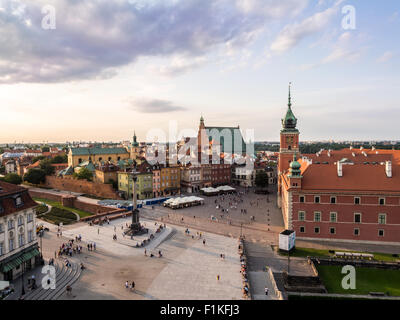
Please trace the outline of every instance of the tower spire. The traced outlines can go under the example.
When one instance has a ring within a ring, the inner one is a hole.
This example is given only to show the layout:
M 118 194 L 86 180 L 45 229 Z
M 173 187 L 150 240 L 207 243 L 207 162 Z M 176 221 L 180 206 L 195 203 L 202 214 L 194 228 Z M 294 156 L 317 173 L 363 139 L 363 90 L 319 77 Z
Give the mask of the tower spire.
M 289 87 L 288 102 L 288 107 L 291 108 L 291 90 L 290 92 L 291 86 L 291 82 L 289 82 Z

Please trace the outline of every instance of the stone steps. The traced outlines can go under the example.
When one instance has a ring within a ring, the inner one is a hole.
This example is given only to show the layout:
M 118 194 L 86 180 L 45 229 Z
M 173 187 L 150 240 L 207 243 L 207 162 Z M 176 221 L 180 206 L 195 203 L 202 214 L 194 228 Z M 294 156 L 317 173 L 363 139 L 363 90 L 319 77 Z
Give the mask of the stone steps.
M 41 280 L 38 284 L 38 289 L 25 296 L 25 300 L 56 300 L 65 292 L 65 288 L 69 285 L 71 285 L 76 282 L 79 278 L 81 273 L 80 265 L 74 262 L 69 259 L 71 263 L 71 267 L 65 267 L 64 261 L 58 260 L 55 261 L 56 275 L 56 289 L 44 289 L 41 285 Z

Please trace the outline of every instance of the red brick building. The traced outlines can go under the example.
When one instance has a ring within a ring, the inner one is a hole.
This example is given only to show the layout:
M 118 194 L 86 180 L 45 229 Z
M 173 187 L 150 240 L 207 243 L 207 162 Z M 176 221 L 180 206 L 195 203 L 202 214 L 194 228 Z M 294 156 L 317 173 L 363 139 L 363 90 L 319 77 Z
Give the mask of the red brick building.
M 337 241 L 356 241 L 376 243 L 400 243 L 400 150 L 356 149 L 352 148 L 335 151 L 329 150 L 322 150 L 316 154 L 305 154 L 298 158 L 298 132 L 295 127 L 297 121 L 292 112 L 289 96 L 289 107 L 286 117 L 282 120 L 281 143 L 278 171 L 278 204 L 281 208 L 286 228 L 296 231 L 297 238 L 306 239 L 325 239 Z

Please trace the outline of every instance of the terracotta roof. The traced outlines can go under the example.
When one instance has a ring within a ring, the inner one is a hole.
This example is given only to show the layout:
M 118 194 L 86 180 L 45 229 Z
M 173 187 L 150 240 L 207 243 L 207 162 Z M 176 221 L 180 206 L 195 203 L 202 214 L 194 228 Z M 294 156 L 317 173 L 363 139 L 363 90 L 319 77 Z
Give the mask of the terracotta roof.
M 0 181 L 0 216 L 4 216 L 23 210 L 30 208 L 36 207 L 37 204 L 30 196 L 27 189 L 19 186 Z M 15 197 L 19 195 L 22 199 L 22 205 L 17 207 L 15 201 Z
M 400 150 L 389 150 L 381 149 L 377 150 L 367 149 L 351 149 L 348 148 L 340 150 L 333 150 L 329 152 L 330 156 L 328 156 L 328 150 L 324 150 L 318 157 L 316 154 L 303 154 L 301 155 L 313 160 L 313 162 L 326 162 L 333 163 L 342 159 L 346 158 L 355 163 L 374 162 L 382 162 L 390 160 L 394 163 L 400 165 Z M 362 153 L 364 152 L 367 156 Z

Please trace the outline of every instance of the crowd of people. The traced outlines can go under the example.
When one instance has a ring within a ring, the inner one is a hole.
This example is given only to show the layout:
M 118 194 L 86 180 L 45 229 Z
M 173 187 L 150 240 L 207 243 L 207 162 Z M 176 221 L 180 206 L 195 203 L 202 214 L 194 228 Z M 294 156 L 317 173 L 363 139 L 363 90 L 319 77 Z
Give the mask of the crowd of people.
M 243 239 L 239 237 L 239 243 L 238 250 L 240 255 L 241 271 L 240 271 L 242 275 L 243 287 L 242 291 L 244 298 L 248 299 L 250 298 L 249 283 L 247 275 L 247 260 L 245 255 L 244 254 L 244 248 Z

